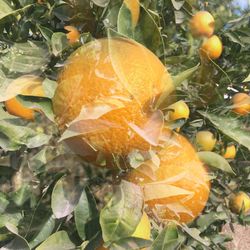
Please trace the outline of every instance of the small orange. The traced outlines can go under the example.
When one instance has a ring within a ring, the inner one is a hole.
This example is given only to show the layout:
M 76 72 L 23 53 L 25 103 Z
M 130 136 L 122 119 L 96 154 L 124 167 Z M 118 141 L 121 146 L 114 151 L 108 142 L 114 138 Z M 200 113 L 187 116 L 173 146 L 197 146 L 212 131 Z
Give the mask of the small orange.
M 10 99 L 6 101 L 5 102 L 5 107 L 9 114 L 22 118 L 28 120 L 34 120 L 35 116 L 33 109 L 24 107 L 15 97 Z
M 233 96 L 232 101 L 234 106 L 233 109 L 234 112 L 241 115 L 246 115 L 250 113 L 250 96 L 248 94 L 244 93 L 238 93 Z
M 232 212 L 239 214 L 243 209 L 243 213 L 245 213 L 249 211 L 250 209 L 250 198 L 246 193 L 241 191 L 241 192 L 238 193 L 232 196 L 230 200 L 230 208 Z
M 200 49 L 200 53 L 202 58 L 207 59 L 217 59 L 221 56 L 223 48 L 222 42 L 221 41 L 219 37 L 215 35 L 213 35 L 213 36 L 209 38 L 205 41 Z
M 217 140 L 216 139 L 213 134 L 209 131 L 198 131 L 196 135 L 196 142 L 197 144 L 202 150 L 207 151 L 212 151 L 215 145 Z
M 169 114 L 169 119 L 173 121 L 173 120 L 184 119 L 188 119 L 189 117 L 190 111 L 188 105 L 182 100 L 179 101 L 169 106 L 168 109 L 170 109 Z
M 178 134 L 174 134 L 166 139 L 166 142 L 164 146 L 156 151 L 160 161 L 160 167 L 153 172 L 146 171 L 145 165 L 142 165 L 136 169 L 131 171 L 126 178 L 130 181 L 139 185 L 143 188 L 145 202 L 161 220 L 176 220 L 180 222 L 187 223 L 192 221 L 201 213 L 205 206 L 209 195 L 210 185 L 207 172 L 191 144 L 182 136 Z
M 223 156 L 225 157 L 223 158 L 230 159 L 234 159 L 236 155 L 236 149 L 235 145 L 229 145 L 228 147 L 227 145 L 225 152 Z
M 15 116 L 28 120 L 34 120 L 35 116 L 35 112 L 37 109 L 24 107 L 24 105 L 17 100 L 16 96 L 19 95 L 29 96 L 44 97 L 45 95 L 44 89 L 42 84 L 43 80 L 40 78 L 36 76 L 32 75 L 25 75 L 16 79 L 10 83 L 7 90 L 5 94 L 5 107 L 8 112 L 9 113 Z
M 196 36 L 201 36 L 210 37 L 214 32 L 215 21 L 213 17 L 209 12 L 205 11 L 199 11 L 194 15 L 190 21 L 190 27 L 192 35 L 198 37 Z
M 75 28 L 77 27 L 71 26 L 65 26 L 64 29 L 68 31 L 70 31 L 66 34 L 68 41 L 69 39 L 69 43 L 72 44 L 77 43 L 75 42 L 79 41 L 80 35 L 79 31 Z

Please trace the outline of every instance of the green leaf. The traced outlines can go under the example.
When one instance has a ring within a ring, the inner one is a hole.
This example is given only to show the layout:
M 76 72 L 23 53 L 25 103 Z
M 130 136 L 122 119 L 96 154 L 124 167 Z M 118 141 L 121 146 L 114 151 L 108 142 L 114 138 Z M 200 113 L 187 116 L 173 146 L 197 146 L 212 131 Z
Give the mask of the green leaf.
M 100 216 L 100 222 L 102 230 L 103 238 L 105 242 L 110 241 L 116 241 L 121 239 L 127 237 L 131 236 L 139 223 L 140 219 L 142 215 L 143 203 L 143 196 L 142 191 L 140 187 L 136 185 L 126 181 L 122 181 L 120 185 L 116 187 L 115 192 L 111 199 L 108 203 L 102 210 Z
M 124 1 L 120 9 L 118 14 L 117 27 L 119 33 L 125 36 L 132 38 L 134 37 L 134 28 L 132 20 L 132 15 L 130 10 L 127 6 L 125 2 Z
M 54 214 L 56 218 L 62 218 L 66 216 L 67 216 L 73 212 L 79 201 L 82 192 L 82 188 L 79 184 L 74 182 L 68 178 L 64 177 L 62 177 L 56 184 L 53 190 L 51 200 L 51 206 L 53 213 Z
M 3 250 L 29 250 L 31 249 L 28 244 L 26 240 L 23 238 L 19 236 L 16 236 L 13 240 L 6 245 L 1 248 Z
M 0 214 L 3 213 L 9 204 L 9 202 L 7 198 L 4 194 L 0 192 Z M 2 169 L 3 168 L 0 168 L 0 172 Z M 0 224 L 1 226 L 1 221 Z M 1 157 L 0 159 L 1 161 Z
M 237 118 L 229 116 L 230 115 L 224 116 L 210 113 L 206 112 L 199 111 L 199 113 L 212 122 L 214 126 L 218 129 L 224 134 L 231 138 L 240 144 L 244 146 L 250 150 L 250 136 L 249 129 Z
M 2 214 L 0 214 L 0 228 L 4 227 L 7 222 L 8 222 L 16 226 L 17 226 L 22 219 L 23 219 L 23 215 L 20 213 L 10 213 L 6 212 Z
M 134 39 L 138 42 L 143 44 L 152 51 L 158 56 L 160 56 L 164 55 L 164 44 L 162 36 L 158 26 L 152 15 L 145 7 L 141 6 L 141 10 L 139 22 L 135 28 L 134 35 Z
M 200 236 L 201 232 L 201 231 L 196 228 L 189 228 L 187 225 L 183 224 L 181 225 L 183 230 L 190 236 L 198 242 L 207 247 L 210 245 L 210 241 L 207 239 L 205 239 Z
M 31 157 L 29 165 L 30 169 L 36 173 L 37 174 L 44 172 L 46 170 L 45 167 L 46 164 L 52 161 L 59 156 L 64 154 L 64 148 L 57 145 L 57 147 L 50 146 L 46 146 L 42 148 L 39 152 Z
M 240 45 L 243 47 L 245 47 L 240 38 L 236 33 L 232 32 L 225 32 L 224 35 L 230 39 L 228 40 L 232 40 L 231 41 Z
M 51 136 L 41 133 L 37 132 L 32 129 L 27 127 L 28 126 L 21 126 L 15 121 L 19 119 L 7 120 L 1 120 L 0 118 L 0 146 L 5 150 L 13 151 L 18 149 L 25 145 L 29 148 L 34 148 L 39 147 L 45 144 L 50 140 Z
M 55 91 L 57 87 L 57 82 L 49 79 L 47 78 L 43 81 L 42 85 L 43 84 L 44 91 L 45 93 L 45 97 L 47 97 L 51 99 L 52 99 L 55 93 Z
M 36 248 L 36 250 L 72 250 L 76 247 L 69 238 L 67 232 L 63 231 L 58 231 L 50 236 L 49 238 Z
M 151 247 L 151 250 L 166 250 L 164 249 L 170 250 L 174 250 L 178 248 L 182 242 L 183 241 L 183 237 L 180 237 L 182 236 L 178 234 L 177 226 L 174 224 L 170 224 L 164 228 L 154 241 Z
M 216 221 L 222 220 L 220 221 L 226 220 L 228 219 L 228 215 L 224 212 L 210 212 L 207 214 L 200 215 L 196 222 L 196 223 L 198 227 L 201 232 L 205 231 L 208 227 Z
M 41 25 L 37 25 L 37 26 L 40 31 L 42 35 L 46 40 L 50 42 L 51 38 L 53 34 L 53 31 L 49 29 L 48 28 Z
M 184 4 L 185 2 L 186 1 L 181 1 L 171 0 L 171 1 L 173 5 L 176 10 L 180 10 Z
M 247 78 L 244 79 L 243 82 L 250 82 L 250 73 L 247 77 Z
M 228 173 L 235 174 L 230 165 L 226 159 L 220 155 L 216 153 L 208 151 L 201 151 L 203 152 L 198 152 L 198 155 L 201 161 L 210 166 L 221 170 Z
M 89 200 L 88 196 L 85 190 L 83 190 L 83 191 L 80 198 L 78 203 L 74 211 L 74 215 L 77 231 L 82 240 L 85 240 L 86 238 L 86 230 L 85 228 L 87 223 L 97 216 L 98 216 L 98 212 L 95 205 L 93 206 L 93 201 Z
M 61 54 L 69 45 L 67 37 L 65 33 L 59 32 L 55 32 L 57 33 L 53 33 L 51 40 L 52 51 L 55 56 L 57 56 Z
M 13 10 L 9 4 L 6 0 L 0 0 L 0 19 L 4 18 L 4 17 L 9 15 Z
M 33 42 L 29 41 L 25 43 L 15 43 L 0 59 L 0 63 L 10 72 L 23 73 L 40 72 L 44 71 L 46 67 L 50 60 L 50 55 L 48 47 L 46 43 L 42 42 L 32 41 Z
M 54 122 L 54 115 L 53 111 L 52 102 L 50 99 L 46 98 L 37 97 L 29 96 L 24 96 L 18 95 L 20 96 L 17 96 L 18 101 L 24 105 L 26 107 L 31 108 L 35 110 L 38 110 L 44 114 L 50 121 Z
M 144 153 L 138 150 L 134 150 L 130 152 L 127 157 L 128 159 L 128 161 L 131 167 L 136 169 L 137 168 L 143 164 L 146 160 L 143 154 Z
M 6 223 L 5 225 L 8 230 L 15 235 L 15 238 L 10 242 L 2 248 L 0 249 L 7 250 L 30 250 L 30 247 L 28 243 L 23 237 L 18 234 L 18 230 L 17 230 L 16 226 L 10 223 Z
M 4 20 L 5 17 L 12 15 L 16 15 L 23 11 L 24 11 L 32 6 L 33 6 L 33 4 L 27 5 L 22 8 L 15 10 L 13 10 L 6 0 L 0 0 L 0 21 Z
M 24 184 L 20 189 L 11 194 L 12 199 L 17 206 L 22 206 L 26 201 L 30 199 L 32 193 L 31 192 L 31 188 L 28 184 Z
M 39 244 L 45 240 L 50 236 L 53 231 L 55 227 L 55 220 L 53 215 L 51 215 L 42 226 L 39 231 L 37 235 L 29 242 L 30 247 L 33 248 L 37 246 Z
M 176 24 L 180 24 L 184 22 L 185 15 L 184 12 L 180 11 L 176 11 L 178 10 L 174 11 L 175 21 Z
M 109 4 L 110 0 L 91 0 L 93 3 L 100 7 L 104 7 L 103 8 L 107 6 Z
M 180 86 L 182 82 L 186 80 L 192 76 L 198 69 L 200 65 L 201 64 L 197 64 L 197 65 L 180 73 L 177 75 L 172 77 L 173 81 L 173 82 L 175 86 L 176 87 Z

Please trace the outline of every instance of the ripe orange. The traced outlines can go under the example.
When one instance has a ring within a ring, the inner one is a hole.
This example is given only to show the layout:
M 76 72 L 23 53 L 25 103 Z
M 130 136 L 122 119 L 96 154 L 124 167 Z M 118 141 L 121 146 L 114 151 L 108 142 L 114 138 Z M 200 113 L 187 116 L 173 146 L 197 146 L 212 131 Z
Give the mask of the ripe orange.
M 181 100 L 169 106 L 168 109 L 170 109 L 169 114 L 170 121 L 171 120 L 175 120 L 184 118 L 187 119 L 189 118 L 190 111 L 188 105 L 183 101 Z
M 209 38 L 205 41 L 200 49 L 200 53 L 202 58 L 209 58 L 215 60 L 213 59 L 218 59 L 221 55 L 222 54 L 223 46 L 221 41 L 218 36 L 214 35 L 213 36 Z
M 194 36 L 201 36 L 210 37 L 214 32 L 215 21 L 213 17 L 209 12 L 205 11 L 199 11 L 194 15 L 190 21 L 190 26 L 191 32 L 193 35 Z
M 236 153 L 236 149 L 235 145 L 231 145 L 227 146 L 223 156 L 225 157 L 223 158 L 230 159 L 234 159 L 236 155 L 237 151 Z
M 198 131 L 196 135 L 196 142 L 197 144 L 202 150 L 207 151 L 212 151 L 217 141 L 213 134 L 209 131 Z
M 201 213 L 205 206 L 209 195 L 210 185 L 208 175 L 206 170 L 203 166 L 191 144 L 182 135 L 175 134 L 171 137 L 169 137 L 164 147 L 158 150 L 157 154 L 161 161 L 159 168 L 154 172 L 148 175 L 145 170 L 145 166 L 143 165 L 136 169 L 131 171 L 128 175 L 128 180 L 143 187 L 145 203 L 156 213 L 160 220 L 176 220 L 180 222 L 188 223 L 197 217 Z
M 69 39 L 69 43 L 72 44 L 78 41 L 80 37 L 80 33 L 79 32 L 76 28 L 77 27 L 71 26 L 65 26 L 64 29 L 68 31 L 70 31 L 66 34 L 68 41 Z
M 20 103 L 16 98 L 12 98 L 6 101 L 5 102 L 5 107 L 9 114 L 20 117 L 21 118 L 28 120 L 34 120 L 35 114 L 33 110 L 34 109 L 27 108 Z
M 21 95 L 34 96 L 42 97 L 45 95 L 44 92 L 42 85 L 42 79 L 38 77 L 30 75 L 26 75 L 28 76 L 23 76 L 18 78 L 12 82 L 10 84 L 5 94 L 5 95 L 8 99 L 5 102 L 5 107 L 8 112 L 9 113 L 15 116 L 28 120 L 34 120 L 35 114 L 35 109 L 26 107 L 17 100 L 16 95 L 21 94 Z
M 136 26 L 137 23 L 139 18 L 140 12 L 140 1 L 138 0 L 124 0 L 124 2 L 129 10 L 130 10 L 131 14 L 132 20 L 133 25 Z
M 77 130 L 81 132 L 81 138 L 95 149 L 105 153 L 120 154 L 126 154 L 133 149 L 137 149 L 148 150 L 149 144 L 130 127 L 136 126 L 142 128 L 148 120 L 148 115 L 155 100 L 161 93 L 171 93 L 174 89 L 171 78 L 163 64 L 160 61 L 153 53 L 143 46 L 131 40 L 117 38 L 96 40 L 84 45 L 72 54 L 66 63 L 63 71 L 58 80 L 59 83 L 53 101 L 53 105 L 54 111 L 58 125 L 63 130 L 82 112 L 83 115 L 79 118 L 79 122 L 73 127 Z
M 249 211 L 250 209 L 250 198 L 247 194 L 243 192 L 239 192 L 231 197 L 230 202 L 230 208 L 233 212 L 239 214 L 243 209 L 243 213 L 245 213 Z
M 234 106 L 233 109 L 234 112 L 241 115 L 246 115 L 250 113 L 250 96 L 248 94 L 244 93 L 238 93 L 233 96 L 232 101 Z

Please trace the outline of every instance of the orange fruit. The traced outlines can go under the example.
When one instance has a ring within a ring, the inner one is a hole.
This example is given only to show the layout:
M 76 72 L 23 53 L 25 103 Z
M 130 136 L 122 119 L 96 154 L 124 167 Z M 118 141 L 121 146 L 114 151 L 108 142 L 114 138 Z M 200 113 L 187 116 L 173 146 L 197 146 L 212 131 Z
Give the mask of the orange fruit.
M 233 109 L 234 112 L 241 115 L 246 115 L 250 113 L 250 96 L 248 94 L 244 93 L 238 93 L 233 96 L 232 101 L 234 106 Z
M 188 105 L 183 101 L 181 100 L 169 106 L 168 109 L 170 109 L 169 114 L 169 119 L 172 120 L 184 119 L 188 119 L 189 117 L 190 111 Z
M 30 75 L 25 75 L 23 76 L 18 78 L 12 81 L 9 85 L 6 91 L 5 96 L 6 98 L 4 104 L 5 102 L 5 107 L 9 114 L 28 120 L 34 120 L 35 116 L 35 112 L 33 111 L 39 111 L 36 109 L 32 108 L 28 108 L 26 107 L 17 100 L 16 96 L 20 94 L 20 95 L 31 96 L 44 97 L 45 95 L 44 90 L 42 84 L 42 79 L 36 76 Z
M 228 147 L 227 145 L 225 152 L 223 156 L 225 157 L 223 158 L 230 159 L 234 159 L 236 155 L 236 149 L 235 145 L 229 145 Z
M 58 86 L 53 101 L 53 106 L 59 128 L 63 130 L 77 118 L 78 122 L 72 125 L 77 132 L 81 133 L 80 137 L 97 151 L 99 150 L 105 153 L 118 154 L 126 154 L 133 149 L 138 149 L 147 150 L 150 146 L 148 142 L 134 130 L 135 126 L 142 128 L 148 120 L 148 114 L 157 97 L 163 93 L 171 93 L 174 89 L 171 78 L 163 64 L 160 61 L 153 53 L 143 46 L 131 40 L 119 38 L 96 40 L 82 46 L 73 53 L 68 60 L 58 80 Z
M 79 31 L 75 28 L 77 27 L 71 26 L 65 26 L 64 29 L 68 31 L 70 31 L 66 34 L 68 41 L 69 39 L 69 43 L 72 44 L 78 41 L 79 41 L 80 35 Z
M 210 185 L 207 172 L 202 163 L 199 159 L 194 149 L 187 139 L 180 135 L 176 134 L 166 140 L 165 146 L 157 150 L 157 154 L 160 160 L 160 167 L 150 174 L 150 171 L 145 171 L 145 166 L 143 165 L 134 170 L 131 171 L 126 178 L 130 181 L 139 185 L 143 188 L 145 202 L 161 220 L 175 220 L 186 223 L 190 222 L 196 218 L 201 213 L 205 206 L 209 195 Z
M 215 146 L 215 145 L 217 141 L 213 134 L 209 131 L 198 131 L 196 135 L 196 141 L 197 145 L 202 149 L 200 150 L 207 151 L 212 151 Z
M 213 36 L 209 38 L 205 41 L 200 49 L 200 53 L 202 57 L 202 58 L 217 59 L 221 56 L 223 48 L 222 42 L 221 41 L 218 36 L 214 35 Z
M 28 120 L 34 120 L 35 116 L 33 109 L 27 108 L 23 105 L 22 105 L 15 97 L 10 99 L 6 101 L 5 102 L 5 107 L 9 114 L 22 118 Z
M 199 11 L 191 18 L 190 23 L 190 27 L 192 35 L 197 37 L 200 36 L 210 37 L 214 32 L 215 21 L 213 17 L 209 12 L 205 11 Z
M 230 202 L 230 208 L 232 212 L 239 214 L 242 210 L 244 214 L 250 210 L 250 198 L 247 194 L 243 192 L 239 192 L 231 197 Z
M 136 25 L 139 19 L 140 11 L 140 1 L 138 0 L 124 0 L 124 2 L 128 9 L 130 10 L 131 14 L 132 22 L 133 26 L 137 26 Z

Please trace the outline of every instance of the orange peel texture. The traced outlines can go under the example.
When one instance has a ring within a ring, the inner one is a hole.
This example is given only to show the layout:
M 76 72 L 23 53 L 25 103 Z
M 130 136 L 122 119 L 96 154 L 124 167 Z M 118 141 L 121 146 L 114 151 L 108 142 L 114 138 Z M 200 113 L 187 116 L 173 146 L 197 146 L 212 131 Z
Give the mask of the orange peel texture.
M 250 113 L 250 96 L 248 94 L 244 93 L 238 93 L 233 96 L 232 101 L 234 106 L 233 109 L 234 112 L 240 115 L 246 115 Z
M 187 223 L 192 221 L 201 213 L 205 206 L 209 196 L 210 189 L 210 185 L 208 173 L 199 159 L 192 145 L 181 135 L 176 134 L 170 137 L 163 148 L 158 151 L 158 156 L 161 162 L 159 168 L 151 175 L 146 174 L 145 169 L 143 165 L 136 169 L 131 171 L 126 178 L 130 181 L 139 185 L 143 188 L 145 202 L 155 213 L 160 220 L 175 220 L 182 223 Z
M 142 136 L 137 133 L 135 127 L 143 128 L 148 121 L 151 108 L 155 101 L 156 97 L 164 93 L 171 93 L 174 89 L 171 78 L 163 64 L 160 61 L 153 53 L 143 46 L 131 40 L 118 38 L 96 40 L 84 45 L 74 52 L 67 61 L 63 70 L 58 80 L 59 83 L 53 101 L 53 106 L 59 128 L 63 131 L 68 127 L 78 132 L 79 137 L 97 151 L 101 151 L 110 154 L 127 154 L 133 149 L 149 150 L 150 144 Z

